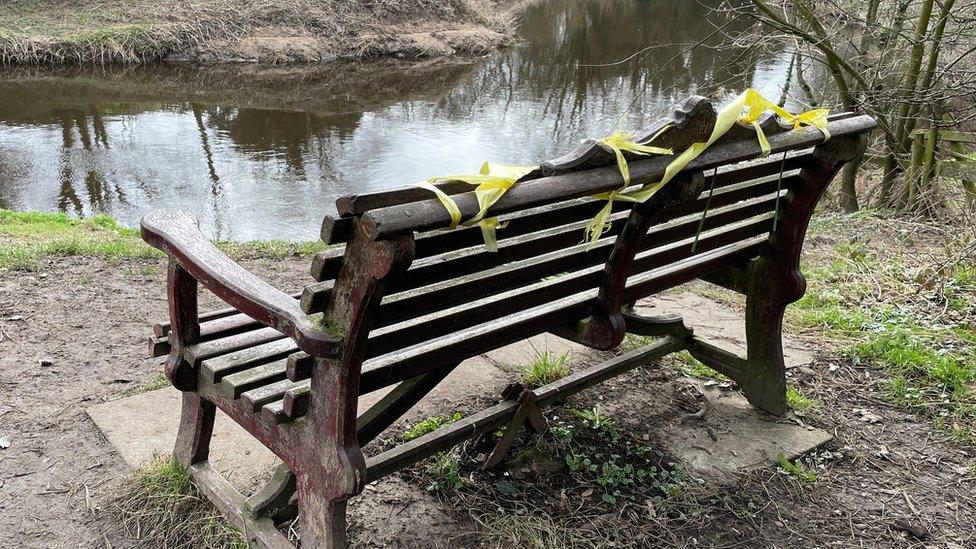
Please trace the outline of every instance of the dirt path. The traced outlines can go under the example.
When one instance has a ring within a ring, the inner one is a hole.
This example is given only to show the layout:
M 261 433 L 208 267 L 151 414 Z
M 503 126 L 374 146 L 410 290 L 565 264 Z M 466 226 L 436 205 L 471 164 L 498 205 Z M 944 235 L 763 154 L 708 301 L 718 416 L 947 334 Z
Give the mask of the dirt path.
M 115 265 L 99 259 L 73 257 L 44 260 L 38 273 L 16 271 L 0 274 L 0 320 L 4 334 L 0 346 L 0 432 L 11 437 L 10 447 L 0 451 L 0 532 L 6 532 L 19 546 L 54 547 L 105 546 L 98 514 L 110 490 L 130 472 L 84 412 L 92 404 L 124 395 L 158 378 L 158 368 L 147 358 L 146 347 L 150 324 L 166 317 L 164 263 L 154 260 L 127 260 Z M 306 260 L 274 263 L 253 261 L 248 264 L 272 282 L 286 289 L 305 276 Z
M 125 260 L 119 263 L 82 257 L 45 259 L 37 273 L 13 271 L 0 274 L 0 436 L 9 435 L 11 445 L 0 454 L 0 545 L 28 547 L 132 547 L 103 517 L 109 494 L 130 472 L 83 411 L 99 401 L 118 398 L 158 378 L 157 367 L 144 355 L 149 324 L 165 315 L 164 267 L 158 260 Z M 754 547 L 934 547 L 949 549 L 976 546 L 976 471 L 973 454 L 904 411 L 883 403 L 884 378 L 878 371 L 820 351 L 811 367 L 795 372 L 795 383 L 820 405 L 813 423 L 834 433 L 835 441 L 817 455 L 817 481 L 805 485 L 771 469 L 706 485 L 696 499 L 700 514 L 677 521 L 671 517 L 642 515 L 635 523 L 620 523 L 633 531 L 628 545 Z M 580 396 L 570 404 L 578 407 L 617 398 L 615 419 L 637 436 L 653 420 L 654 403 L 667 396 L 676 376 L 641 370 Z M 457 521 L 455 546 L 507 545 L 501 538 L 466 533 L 479 529 L 468 514 L 493 507 L 470 508 L 466 496 L 441 495 L 443 512 Z M 306 259 L 274 262 L 248 260 L 245 264 L 285 290 L 305 279 Z M 399 538 L 385 534 L 383 525 L 352 519 L 355 538 L 376 547 Z M 393 510 L 409 506 L 409 501 L 398 502 L 395 489 L 382 500 Z M 574 517 L 554 507 L 547 510 L 556 521 Z M 438 546 L 420 535 L 410 545 Z

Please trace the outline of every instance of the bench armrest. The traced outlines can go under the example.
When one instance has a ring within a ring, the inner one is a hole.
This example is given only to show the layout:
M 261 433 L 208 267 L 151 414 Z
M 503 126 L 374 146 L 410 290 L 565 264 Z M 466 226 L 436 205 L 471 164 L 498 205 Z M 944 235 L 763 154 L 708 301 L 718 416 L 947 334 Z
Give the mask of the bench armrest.
M 214 246 L 199 229 L 197 220 L 187 212 L 167 210 L 154 210 L 142 218 L 140 226 L 143 240 L 166 253 L 193 277 L 218 297 L 248 316 L 291 337 L 300 349 L 313 356 L 336 356 L 343 340 L 328 331 L 326 327 L 303 313 L 297 300 L 246 270 Z

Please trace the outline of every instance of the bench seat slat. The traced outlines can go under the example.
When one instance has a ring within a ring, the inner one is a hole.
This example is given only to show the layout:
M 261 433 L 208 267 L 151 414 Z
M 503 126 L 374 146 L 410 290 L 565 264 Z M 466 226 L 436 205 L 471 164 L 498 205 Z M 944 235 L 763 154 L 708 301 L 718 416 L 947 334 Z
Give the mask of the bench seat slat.
M 266 363 L 225 376 L 220 382 L 220 391 L 229 398 L 237 399 L 245 392 L 267 384 L 279 381 L 285 378 L 286 361 L 282 359 Z
M 201 337 L 203 336 L 206 325 L 227 317 L 247 317 L 231 306 L 202 313 L 197 317 L 201 325 Z M 163 338 L 169 335 L 171 328 L 171 323 L 168 321 L 158 323 L 153 326 L 153 334 L 159 338 Z M 296 299 L 301 298 L 301 292 L 291 295 Z M 216 332 L 218 330 L 211 330 Z
M 282 338 L 271 341 L 226 354 L 202 360 L 200 366 L 206 380 L 212 383 L 219 383 L 225 376 L 230 375 L 250 367 L 286 357 L 294 351 L 294 344 L 288 345 L 284 342 L 292 342 L 282 334 Z M 208 352 L 204 348 L 201 354 Z

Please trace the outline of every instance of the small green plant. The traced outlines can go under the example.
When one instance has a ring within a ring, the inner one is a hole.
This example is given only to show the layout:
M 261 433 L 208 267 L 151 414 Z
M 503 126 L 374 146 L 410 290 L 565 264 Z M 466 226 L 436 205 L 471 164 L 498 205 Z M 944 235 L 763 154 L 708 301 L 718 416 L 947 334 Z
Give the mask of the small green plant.
M 675 355 L 681 364 L 681 370 L 683 374 L 698 379 L 712 379 L 725 382 L 728 378 L 722 374 L 703 364 L 686 351 L 683 351 Z
M 434 455 L 431 462 L 426 469 L 427 474 L 431 476 L 431 482 L 427 489 L 433 492 L 449 488 L 454 489 L 462 488 L 464 482 L 460 475 L 459 453 L 457 447 Z
M 625 352 L 629 352 L 646 346 L 654 342 L 656 338 L 649 336 L 643 336 L 635 334 L 628 334 L 625 335 L 623 342 L 620 344 L 620 349 Z
M 603 413 L 602 405 L 596 404 L 592 409 L 576 410 L 571 410 L 572 414 L 581 419 L 584 426 L 597 430 L 601 430 L 613 431 L 614 427 L 610 417 Z
M 676 473 L 654 463 L 662 457 L 649 446 L 633 440 L 623 434 L 598 404 L 591 409 L 569 410 L 579 420 L 585 430 L 579 431 L 570 423 L 553 418 L 550 424 L 550 431 L 561 444 L 565 462 L 570 473 L 584 482 L 594 482 L 601 489 L 600 500 L 607 504 L 614 505 L 622 498 L 630 501 L 643 488 L 650 488 L 659 493 L 652 499 L 659 504 L 663 496 L 676 495 L 684 489 L 684 479 Z
M 798 389 L 791 385 L 787 386 L 787 403 L 793 410 L 802 414 L 810 410 L 815 407 L 815 401 L 802 394 Z
M 535 356 L 532 363 L 522 368 L 521 377 L 524 384 L 533 388 L 548 384 L 558 380 L 566 376 L 570 373 L 568 362 L 570 356 L 568 352 L 558 356 L 546 350 L 540 353 L 536 351 Z
M 816 482 L 817 478 L 816 473 L 806 468 L 802 463 L 800 459 L 791 462 L 786 458 L 784 454 L 780 453 L 777 457 L 780 471 L 805 484 Z
M 403 441 L 410 441 L 435 431 L 440 428 L 460 420 L 462 416 L 461 412 L 456 412 L 449 417 L 437 416 L 431 416 L 420 421 L 404 432 L 401 436 Z

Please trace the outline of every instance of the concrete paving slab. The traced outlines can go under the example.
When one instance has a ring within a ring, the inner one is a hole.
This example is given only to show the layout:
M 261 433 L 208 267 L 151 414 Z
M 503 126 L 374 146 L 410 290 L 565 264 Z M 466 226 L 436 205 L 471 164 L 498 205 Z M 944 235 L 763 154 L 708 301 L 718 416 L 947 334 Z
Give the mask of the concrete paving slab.
M 824 430 L 801 425 L 789 418 L 778 418 L 756 411 L 740 393 L 695 380 L 707 399 L 708 409 L 704 419 L 684 422 L 673 422 L 663 430 L 668 454 L 675 456 L 688 467 L 704 475 L 712 476 L 764 467 L 777 463 L 780 453 L 790 460 L 805 454 L 829 441 L 833 437 Z
M 135 468 L 146 465 L 154 456 L 170 455 L 174 445 L 180 418 L 181 397 L 179 392 L 171 387 L 99 404 L 88 408 L 87 413 L 96 425 L 129 465 Z M 239 490 L 254 487 L 255 479 L 265 478 L 278 462 L 276 457 L 242 428 L 218 410 L 210 454 L 218 467 Z M 462 401 L 474 395 L 481 395 L 493 391 L 498 394 L 508 382 L 508 377 L 489 361 L 481 356 L 464 362 L 424 399 L 407 413 L 401 423 L 432 415 L 450 413 Z M 365 410 L 387 393 L 387 389 L 362 396 L 359 403 L 360 410 Z
M 638 302 L 637 309 L 640 313 L 651 315 L 677 314 L 683 317 L 686 326 L 694 329 L 696 335 L 719 342 L 730 350 L 744 355 L 746 351 L 746 340 L 744 316 L 742 312 L 735 311 L 711 299 L 689 292 L 677 294 L 657 296 Z M 784 336 L 784 357 L 787 368 L 809 366 L 813 361 L 813 353 L 806 345 Z
M 551 334 L 540 334 L 530 338 L 496 349 L 484 354 L 487 358 L 506 371 L 517 373 L 521 367 L 532 363 L 537 354 L 547 352 L 557 357 L 566 353 L 570 354 L 569 363 L 576 366 L 589 365 L 596 353 L 593 349 Z
M 776 417 L 754 409 L 739 392 L 723 387 L 711 380 L 702 380 L 664 372 L 636 386 L 623 381 L 618 382 L 621 390 L 615 392 L 615 398 L 602 400 L 601 404 L 607 414 L 678 462 L 680 468 L 722 481 L 729 474 L 770 466 L 777 463 L 779 453 L 792 460 L 811 451 L 832 439 L 828 432 L 803 424 L 791 415 Z M 704 402 L 706 406 L 705 416 L 699 419 L 690 417 L 690 410 L 698 410 Z

